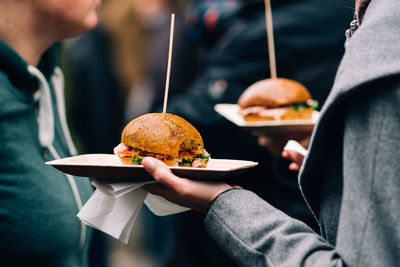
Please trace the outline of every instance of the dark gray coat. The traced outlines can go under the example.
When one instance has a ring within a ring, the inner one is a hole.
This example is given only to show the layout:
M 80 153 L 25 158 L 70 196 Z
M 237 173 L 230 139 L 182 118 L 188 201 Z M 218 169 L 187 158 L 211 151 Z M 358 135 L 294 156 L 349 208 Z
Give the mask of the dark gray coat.
M 322 115 L 313 136 L 309 154 L 300 173 L 300 184 L 303 195 L 319 222 L 322 234 L 318 235 L 302 223 L 291 218 L 260 199 L 254 194 L 245 190 L 229 190 L 215 200 L 204 222 L 210 234 L 223 249 L 240 265 L 249 266 L 395 266 L 400 264 L 400 75 L 400 6 L 398 0 L 373 0 L 367 11 L 362 25 L 352 38 L 337 74 L 335 84 L 322 111 Z

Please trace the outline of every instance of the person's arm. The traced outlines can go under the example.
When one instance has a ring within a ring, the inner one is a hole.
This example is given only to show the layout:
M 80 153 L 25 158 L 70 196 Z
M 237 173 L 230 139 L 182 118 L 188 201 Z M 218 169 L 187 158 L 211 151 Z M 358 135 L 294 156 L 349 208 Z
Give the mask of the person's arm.
M 253 193 L 224 183 L 196 181 L 175 176 L 165 164 L 158 160 L 147 157 L 142 163 L 147 171 L 154 177 L 158 184 L 148 184 L 144 188 L 152 193 L 160 195 L 173 202 L 207 214 L 205 224 L 209 233 L 222 249 L 234 260 L 242 266 L 344 266 L 343 262 L 335 249 L 305 224 L 286 215 L 263 200 Z
M 205 221 L 206 229 L 219 246 L 237 263 L 241 266 L 345 266 L 340 256 L 334 248 L 305 224 L 288 216 L 261 199 L 255 194 L 249 191 L 240 189 L 227 191 L 218 196 L 208 212 Z

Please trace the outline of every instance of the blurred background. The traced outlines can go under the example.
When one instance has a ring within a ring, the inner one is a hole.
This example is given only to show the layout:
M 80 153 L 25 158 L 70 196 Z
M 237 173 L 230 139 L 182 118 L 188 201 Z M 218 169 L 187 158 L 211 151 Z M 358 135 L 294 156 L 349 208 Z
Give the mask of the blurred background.
M 194 125 L 203 136 L 205 147 L 213 158 L 231 158 L 259 161 L 259 167 L 241 177 L 236 177 L 234 182 L 254 191 L 263 198 L 292 216 L 304 221 L 317 231 L 317 226 L 302 199 L 297 187 L 296 174 L 287 171 L 288 162 L 259 147 L 256 139 L 251 133 L 238 129 L 214 112 L 213 106 L 218 103 L 235 103 L 242 92 L 252 83 L 269 77 L 269 71 L 264 0 L 103 0 L 100 25 L 92 31 L 62 43 L 62 65 L 66 79 L 66 96 L 69 125 L 79 153 L 111 153 L 120 142 L 121 131 L 127 122 L 147 112 L 161 112 L 163 102 L 167 64 L 171 12 L 176 14 L 174 41 L 168 106 L 167 112 L 182 116 Z M 296 80 L 304 84 L 321 106 L 325 100 L 333 83 L 337 66 L 344 51 L 344 34 L 353 15 L 354 0 L 272 0 L 278 76 Z M 236 266 L 212 241 L 205 231 L 202 221 L 205 217 L 192 212 L 164 217 L 156 217 L 143 207 L 127 245 L 96 231 L 92 244 L 91 253 L 92 266 L 116 267 L 135 266 Z

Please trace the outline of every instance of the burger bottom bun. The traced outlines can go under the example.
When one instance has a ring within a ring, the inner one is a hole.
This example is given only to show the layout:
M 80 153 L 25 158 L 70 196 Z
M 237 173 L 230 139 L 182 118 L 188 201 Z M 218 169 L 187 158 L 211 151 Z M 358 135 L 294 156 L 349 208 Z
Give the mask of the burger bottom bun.
M 120 159 L 122 163 L 122 164 L 127 165 L 135 165 L 134 162 L 132 162 L 131 158 L 121 157 L 120 158 Z
M 136 164 L 132 161 L 132 158 L 122 157 L 120 157 L 121 163 L 124 165 L 138 165 Z M 172 160 L 165 160 L 167 161 L 162 161 L 168 166 L 178 166 L 177 162 Z
M 295 108 L 291 108 L 287 110 L 287 112 L 278 118 L 275 117 L 277 116 L 260 116 L 255 114 L 251 114 L 244 116 L 244 120 L 248 122 L 256 122 L 267 121 L 288 120 L 311 120 L 312 116 L 314 110 L 312 108 L 308 108 L 297 110 L 293 109 Z

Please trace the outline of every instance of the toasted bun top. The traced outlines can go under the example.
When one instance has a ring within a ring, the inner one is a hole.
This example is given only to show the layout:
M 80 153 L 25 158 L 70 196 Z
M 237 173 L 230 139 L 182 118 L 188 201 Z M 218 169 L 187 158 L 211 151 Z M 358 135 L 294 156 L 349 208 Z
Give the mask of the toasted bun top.
M 121 141 L 123 144 L 148 152 L 169 155 L 175 157 L 179 156 L 180 145 L 185 141 L 194 140 L 204 151 L 204 147 L 202 138 L 198 131 L 188 122 L 184 119 L 176 115 L 165 113 L 148 113 L 137 118 L 128 123 L 122 132 Z
M 238 103 L 241 108 L 244 108 L 252 106 L 263 106 L 267 108 L 273 108 L 285 105 L 288 105 L 296 103 L 305 102 L 311 98 L 309 91 L 301 84 L 293 80 L 282 78 L 275 79 L 268 79 L 262 80 L 253 84 L 245 90 L 238 100 Z

